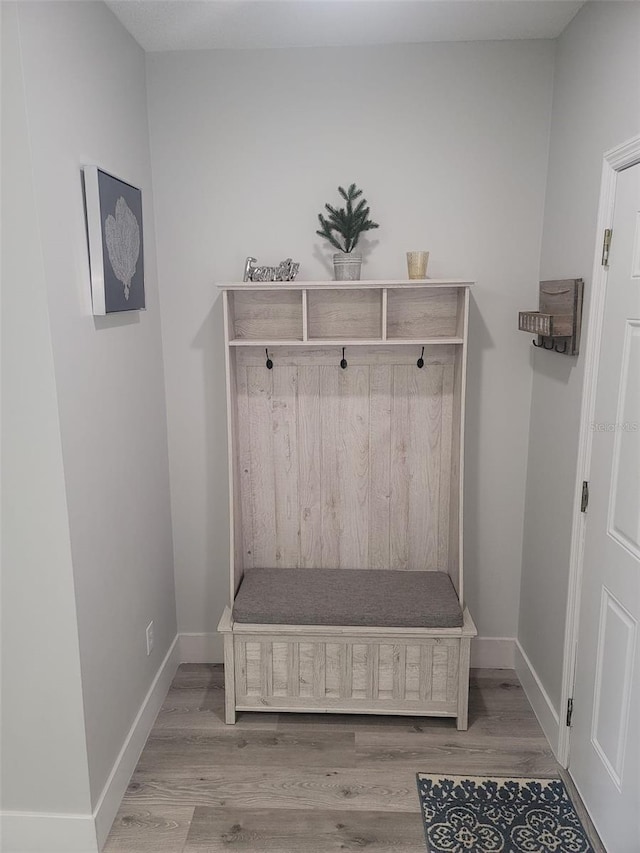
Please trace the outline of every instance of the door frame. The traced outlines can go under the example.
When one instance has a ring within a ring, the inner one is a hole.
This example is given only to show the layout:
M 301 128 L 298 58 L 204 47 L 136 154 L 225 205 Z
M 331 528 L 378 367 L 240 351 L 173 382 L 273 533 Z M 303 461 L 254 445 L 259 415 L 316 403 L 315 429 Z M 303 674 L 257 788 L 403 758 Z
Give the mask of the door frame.
M 585 364 L 578 444 L 578 452 L 571 542 L 563 660 L 563 668 L 558 749 L 558 761 L 566 768 L 569 762 L 570 742 L 570 727 L 566 725 L 566 709 L 574 691 L 584 560 L 584 547 L 587 513 L 581 512 L 582 484 L 590 478 L 593 437 L 590 425 L 594 420 L 599 361 L 604 315 L 608 267 L 602 265 L 602 243 L 605 229 L 612 227 L 618 173 L 640 162 L 640 134 L 603 154 L 602 174 L 597 221 L 591 292 L 586 339 Z

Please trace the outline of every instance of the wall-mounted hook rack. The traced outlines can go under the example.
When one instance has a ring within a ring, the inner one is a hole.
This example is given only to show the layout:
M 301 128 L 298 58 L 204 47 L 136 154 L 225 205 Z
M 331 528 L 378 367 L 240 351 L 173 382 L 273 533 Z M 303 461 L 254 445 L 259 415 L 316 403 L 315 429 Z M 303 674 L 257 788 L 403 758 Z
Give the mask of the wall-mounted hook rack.
M 584 283 L 582 279 L 546 281 L 540 283 L 539 300 L 539 311 L 519 312 L 519 329 L 538 334 L 538 340 L 534 342 L 534 346 L 558 353 L 576 356 L 579 351 Z M 561 339 L 562 346 L 557 345 L 557 339 Z

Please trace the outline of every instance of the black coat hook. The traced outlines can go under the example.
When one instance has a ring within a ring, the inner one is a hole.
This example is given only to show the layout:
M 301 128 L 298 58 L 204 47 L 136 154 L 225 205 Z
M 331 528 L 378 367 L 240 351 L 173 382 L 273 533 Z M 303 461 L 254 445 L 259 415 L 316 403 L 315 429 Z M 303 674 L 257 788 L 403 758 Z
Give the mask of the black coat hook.
M 271 358 L 269 357 L 268 350 L 269 349 L 265 348 L 266 358 L 266 368 L 270 371 L 273 367 L 273 362 Z
M 563 347 L 561 350 L 556 344 L 555 348 L 555 352 L 561 354 L 562 354 L 566 353 L 567 349 L 567 343 L 566 339 L 563 343 Z
M 417 367 L 421 370 L 424 366 L 424 352 L 425 348 L 423 345 L 421 355 L 417 361 Z
M 343 347 L 342 350 L 342 358 L 340 362 L 340 366 L 342 369 L 346 369 L 348 365 L 348 364 L 345 358 L 345 347 Z
M 554 345 L 553 338 L 551 341 L 551 345 L 549 346 L 546 345 L 543 341 L 544 349 L 550 351 L 554 349 Z
M 544 345 L 539 343 L 537 343 L 536 339 L 532 339 L 534 340 L 532 342 L 534 347 L 539 348 L 544 348 Z

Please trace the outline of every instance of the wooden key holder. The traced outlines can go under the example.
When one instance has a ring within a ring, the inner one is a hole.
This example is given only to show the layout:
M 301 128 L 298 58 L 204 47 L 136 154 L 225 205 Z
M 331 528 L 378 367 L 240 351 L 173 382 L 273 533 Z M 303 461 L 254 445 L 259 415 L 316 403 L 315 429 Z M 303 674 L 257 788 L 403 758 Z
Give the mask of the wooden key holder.
M 537 340 L 532 341 L 534 346 L 572 356 L 578 355 L 580 338 L 584 283 L 582 279 L 545 281 L 540 283 L 539 310 L 519 312 L 519 329 L 537 335 Z

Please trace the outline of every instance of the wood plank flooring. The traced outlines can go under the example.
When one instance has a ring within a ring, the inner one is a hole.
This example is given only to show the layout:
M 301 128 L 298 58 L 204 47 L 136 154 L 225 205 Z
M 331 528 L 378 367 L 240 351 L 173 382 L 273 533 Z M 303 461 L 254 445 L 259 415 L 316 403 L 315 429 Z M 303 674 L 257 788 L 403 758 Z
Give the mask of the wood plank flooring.
M 514 672 L 502 670 L 472 670 L 469 731 L 457 732 L 453 719 L 310 714 L 241 713 L 233 728 L 224 724 L 224 682 L 222 665 L 181 665 L 150 735 L 113 826 L 104 853 L 213 853 L 232 850 L 242 853 L 325 853 L 366 849 L 371 853 L 426 853 L 415 778 L 417 772 L 555 776 L 561 773 Z M 593 832 L 594 850 L 605 852 Z M 579 800 L 574 799 L 587 825 Z

